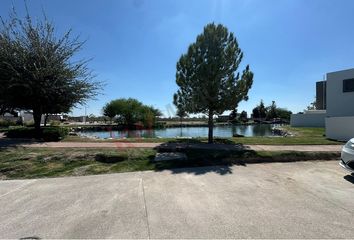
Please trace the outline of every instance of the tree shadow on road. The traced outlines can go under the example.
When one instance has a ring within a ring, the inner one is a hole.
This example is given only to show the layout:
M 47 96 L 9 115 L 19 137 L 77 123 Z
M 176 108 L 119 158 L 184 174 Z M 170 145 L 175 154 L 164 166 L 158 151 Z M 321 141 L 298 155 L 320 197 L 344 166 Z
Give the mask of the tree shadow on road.
M 186 160 L 171 160 L 155 162 L 155 167 L 156 171 L 162 171 L 164 170 L 169 171 L 174 174 L 185 173 L 189 173 L 197 175 L 207 174 L 205 173 L 213 172 L 221 175 L 232 174 L 232 166 L 237 165 L 242 166 L 246 166 L 245 162 L 243 161 L 244 157 L 250 156 L 254 156 L 256 153 L 245 146 L 240 144 L 213 144 L 184 142 L 171 142 L 160 145 L 156 149 L 159 153 L 170 152 L 178 152 L 186 155 Z
M 41 239 L 40 237 L 36 236 L 31 236 L 29 237 L 23 237 L 18 239 L 22 240 L 26 240 L 25 239 L 27 240 L 34 239 L 32 240 Z
M 171 172 L 172 174 L 189 173 L 187 174 L 201 175 L 209 173 L 215 173 L 221 175 L 225 175 L 234 173 L 233 172 L 231 166 L 212 166 L 208 167 L 202 167 L 184 168 L 177 168 L 165 170 Z

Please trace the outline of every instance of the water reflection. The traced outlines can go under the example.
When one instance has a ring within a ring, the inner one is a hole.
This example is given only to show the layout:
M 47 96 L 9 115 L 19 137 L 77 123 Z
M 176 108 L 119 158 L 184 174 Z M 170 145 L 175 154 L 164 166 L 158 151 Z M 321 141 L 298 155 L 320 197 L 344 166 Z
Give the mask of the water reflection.
M 100 138 L 152 138 L 159 137 L 163 138 L 186 137 L 208 137 L 208 127 L 177 127 L 175 128 L 158 129 L 142 130 L 134 130 L 112 131 L 87 131 L 82 134 L 92 136 Z M 262 124 L 255 125 L 238 125 L 218 126 L 214 127 L 214 137 L 231 137 L 236 134 L 240 135 L 249 136 L 272 136 L 272 127 L 280 125 Z

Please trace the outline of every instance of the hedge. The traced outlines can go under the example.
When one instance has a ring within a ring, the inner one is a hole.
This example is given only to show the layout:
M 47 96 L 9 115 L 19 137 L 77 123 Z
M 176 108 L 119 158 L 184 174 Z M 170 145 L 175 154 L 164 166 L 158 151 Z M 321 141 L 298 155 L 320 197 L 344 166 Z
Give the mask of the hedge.
M 0 119 L 0 127 L 6 127 L 18 125 L 20 124 L 20 122 L 6 119 Z
M 66 136 L 67 136 L 69 131 L 68 128 L 54 127 L 46 127 L 41 129 L 40 139 L 42 139 L 45 141 L 58 141 L 62 139 Z M 36 137 L 36 133 L 34 128 L 32 127 L 20 127 L 18 128 L 13 128 L 9 129 L 6 133 L 7 138 L 34 138 Z
M 47 127 L 49 128 L 44 128 L 42 132 L 42 137 L 44 141 L 58 141 L 62 139 L 69 134 L 69 130 L 68 128 L 54 127 Z

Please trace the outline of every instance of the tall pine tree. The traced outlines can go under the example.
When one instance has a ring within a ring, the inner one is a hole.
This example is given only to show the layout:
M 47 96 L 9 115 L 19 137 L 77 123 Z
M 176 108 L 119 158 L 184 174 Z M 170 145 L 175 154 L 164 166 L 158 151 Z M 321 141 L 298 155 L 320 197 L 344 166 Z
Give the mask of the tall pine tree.
M 178 108 L 182 108 L 188 113 L 205 113 L 208 117 L 208 142 L 213 143 L 213 116 L 221 114 L 225 111 L 235 109 L 240 101 L 244 100 L 248 100 L 248 92 L 252 85 L 253 81 L 253 74 L 248 66 L 240 73 L 236 72 L 243 58 L 243 53 L 239 47 L 237 40 L 232 32 L 229 32 L 227 28 L 220 24 L 218 25 L 211 23 L 204 27 L 204 32 L 197 36 L 196 42 L 191 44 L 188 49 L 187 53 L 182 55 L 177 63 L 176 82 L 179 87 L 178 91 L 174 96 L 174 103 Z

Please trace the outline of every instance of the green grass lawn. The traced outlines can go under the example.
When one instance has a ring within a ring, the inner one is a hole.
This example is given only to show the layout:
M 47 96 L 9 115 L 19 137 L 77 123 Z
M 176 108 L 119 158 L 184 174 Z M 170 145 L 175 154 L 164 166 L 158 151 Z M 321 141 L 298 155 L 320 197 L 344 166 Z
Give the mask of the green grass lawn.
M 282 127 L 296 136 L 288 137 L 248 137 L 226 138 L 221 139 L 216 137 L 216 142 L 221 142 L 234 144 L 235 143 L 247 144 L 282 145 L 323 145 L 328 144 L 333 145 L 338 144 L 342 144 L 344 143 L 328 139 L 324 136 L 325 132 L 325 128 L 308 128 L 302 127 L 296 128 L 288 126 Z M 62 141 L 73 142 L 134 142 L 163 142 L 180 141 L 179 139 L 171 138 L 138 138 L 116 139 L 97 139 L 82 138 L 75 136 L 70 136 Z M 196 138 L 191 141 L 207 142 L 207 138 Z
M 246 144 L 254 144 L 277 145 L 312 145 L 310 144 L 317 145 L 323 145 L 327 144 L 332 145 L 339 144 L 343 144 L 343 142 L 328 139 L 324 136 L 325 134 L 325 129 L 323 128 L 292 127 L 289 126 L 284 126 L 283 128 L 288 131 L 294 134 L 294 136 L 284 137 L 255 137 L 233 138 L 232 140 L 239 143 Z
M 153 160 L 156 153 L 155 149 L 100 149 L 70 148 L 66 149 L 46 148 L 4 148 L 0 150 L 0 179 L 15 179 L 34 178 L 51 177 L 74 176 L 97 174 L 152 170 L 157 171 L 168 169 L 220 165 L 224 165 L 228 166 L 236 164 L 245 165 L 245 163 L 271 162 L 273 161 L 280 162 L 304 160 L 318 160 L 339 159 L 339 153 L 319 153 L 297 152 L 286 151 L 282 152 L 250 151 L 220 151 L 190 149 L 184 151 L 188 157 L 187 161 L 154 162 Z

